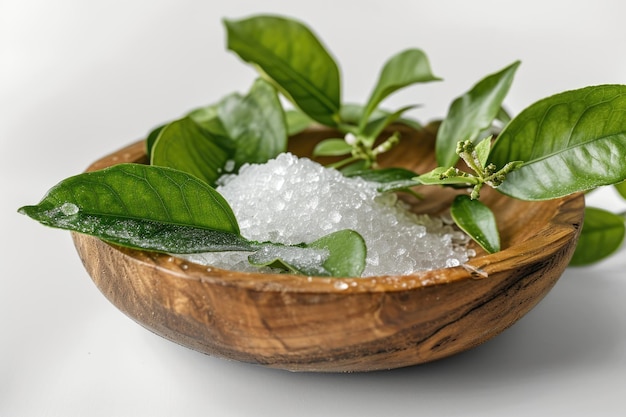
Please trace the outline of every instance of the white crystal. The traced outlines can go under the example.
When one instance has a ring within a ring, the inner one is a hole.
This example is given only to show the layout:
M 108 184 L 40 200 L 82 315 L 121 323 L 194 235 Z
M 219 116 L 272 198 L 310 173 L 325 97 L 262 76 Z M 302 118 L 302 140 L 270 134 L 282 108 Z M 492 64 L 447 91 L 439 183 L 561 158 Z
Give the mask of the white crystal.
M 425 215 L 416 215 L 408 210 L 395 194 L 379 194 L 376 189 L 377 185 L 358 178 L 347 178 L 337 170 L 326 168 L 306 158 L 299 158 L 287 152 L 264 164 L 247 164 L 241 167 L 238 175 L 226 175 L 220 178 L 218 190 L 230 204 L 239 223 L 242 235 L 250 240 L 261 241 L 271 240 L 277 243 L 288 244 L 308 243 L 332 232 L 344 229 L 353 229 L 362 235 L 366 243 L 368 252 L 364 276 L 409 274 L 418 271 L 459 265 L 468 261 L 468 255 L 464 246 L 468 240 L 451 225 L 449 216 L 442 218 Z M 258 270 L 247 262 L 250 252 L 231 253 L 191 254 L 188 259 L 223 268 L 250 271 Z
M 63 204 L 60 207 L 61 212 L 65 215 L 73 215 L 78 213 L 80 208 L 76 205 L 72 203 L 67 202 Z

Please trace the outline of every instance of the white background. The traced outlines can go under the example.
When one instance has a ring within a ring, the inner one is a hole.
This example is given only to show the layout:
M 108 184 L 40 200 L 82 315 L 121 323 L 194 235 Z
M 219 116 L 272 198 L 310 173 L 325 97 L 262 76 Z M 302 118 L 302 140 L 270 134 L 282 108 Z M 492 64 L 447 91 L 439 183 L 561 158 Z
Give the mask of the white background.
M 285 14 L 306 21 L 315 30 L 342 65 L 345 101 L 365 101 L 384 59 L 406 47 L 420 47 L 428 53 L 434 72 L 446 81 L 415 87 L 388 100 L 389 106 L 424 102 L 412 115 L 424 121 L 445 115 L 449 102 L 486 74 L 494 72 L 518 59 L 523 60 L 506 103 L 512 114 L 549 94 L 594 84 L 626 82 L 626 8 L 623 1 L 393 1 L 268 1 L 114 0 L 99 2 L 72 0 L 0 0 L 0 136 L 2 272 L 0 278 L 0 416 L 208 416 L 419 415 L 430 416 L 625 415 L 626 369 L 626 249 L 594 267 L 567 270 L 553 291 L 531 313 L 497 338 L 471 351 L 434 363 L 400 370 L 365 374 L 297 374 L 209 357 L 178 346 L 150 333 L 116 310 L 98 291 L 82 268 L 67 232 L 45 228 L 15 211 L 19 206 L 38 202 L 47 189 L 65 177 L 81 172 L 93 160 L 145 135 L 154 126 L 178 116 L 196 106 L 212 103 L 229 92 L 248 90 L 256 74 L 226 50 L 222 17 L 238 18 L 261 12 Z M 592 198 L 616 212 L 626 206 L 608 189 Z

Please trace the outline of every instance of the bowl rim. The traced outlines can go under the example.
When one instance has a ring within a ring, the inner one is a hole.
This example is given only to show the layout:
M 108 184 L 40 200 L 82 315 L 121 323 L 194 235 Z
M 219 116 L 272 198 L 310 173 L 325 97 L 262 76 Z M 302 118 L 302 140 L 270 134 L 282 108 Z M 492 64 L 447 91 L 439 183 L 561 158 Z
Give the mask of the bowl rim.
M 341 294 L 366 292 L 371 293 L 415 290 L 428 287 L 448 284 L 461 281 L 482 279 L 506 271 L 505 264 L 515 261 L 515 266 L 521 268 L 542 258 L 546 260 L 563 249 L 571 240 L 578 237 L 584 213 L 584 195 L 579 193 L 549 201 L 554 207 L 554 213 L 547 223 L 541 227 L 540 231 L 551 230 L 551 239 L 547 242 L 541 242 L 548 239 L 541 233 L 537 233 L 524 241 L 492 254 L 478 254 L 463 265 L 424 271 L 419 271 L 409 275 L 398 275 L 394 274 L 363 277 L 333 277 L 305 276 L 287 273 L 260 273 L 229 270 L 199 264 L 169 254 L 146 251 L 123 247 L 103 241 L 95 237 L 72 232 L 74 239 L 91 239 L 98 240 L 124 256 L 159 269 L 165 270 L 174 277 L 215 285 L 239 287 L 266 292 L 333 293 Z M 147 163 L 145 139 L 141 139 L 100 158 L 88 166 L 87 171 L 91 171 L 122 163 Z M 320 131 L 318 127 L 309 131 Z

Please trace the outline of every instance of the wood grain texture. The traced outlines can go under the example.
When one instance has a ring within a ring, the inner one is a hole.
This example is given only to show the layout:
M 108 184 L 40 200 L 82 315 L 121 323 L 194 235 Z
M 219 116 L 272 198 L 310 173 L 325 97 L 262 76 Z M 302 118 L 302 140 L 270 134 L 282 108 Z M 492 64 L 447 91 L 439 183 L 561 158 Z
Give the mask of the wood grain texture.
M 502 235 L 502 251 L 489 256 L 476 247 L 478 255 L 465 266 L 429 271 L 407 276 L 385 276 L 349 279 L 310 278 L 286 274 L 258 274 L 229 271 L 198 265 L 170 256 L 116 247 L 89 236 L 72 233 L 80 257 L 97 287 L 117 308 L 148 329 L 172 341 L 207 354 L 289 370 L 334 372 L 349 371 L 367 371 L 403 367 L 440 359 L 477 346 L 508 328 L 538 303 L 553 286 L 566 268 L 575 247 L 583 217 L 584 199 L 579 195 L 543 202 L 525 202 L 512 199 L 491 190 L 484 190 L 482 200 L 495 211 Z M 434 167 L 434 131 L 428 128 L 421 132 L 402 130 L 402 144 L 384 156 L 380 165 L 400 165 L 422 173 Z M 435 187 L 418 189 L 426 198 L 420 201 L 404 197 L 416 212 L 436 213 L 446 209 L 457 191 Z M 146 162 L 144 144 L 139 142 L 101 159 L 90 166 L 89 171 L 121 162 Z M 309 155 L 316 142 L 333 134 L 326 130 L 310 130 L 290 140 L 291 151 L 299 155 Z

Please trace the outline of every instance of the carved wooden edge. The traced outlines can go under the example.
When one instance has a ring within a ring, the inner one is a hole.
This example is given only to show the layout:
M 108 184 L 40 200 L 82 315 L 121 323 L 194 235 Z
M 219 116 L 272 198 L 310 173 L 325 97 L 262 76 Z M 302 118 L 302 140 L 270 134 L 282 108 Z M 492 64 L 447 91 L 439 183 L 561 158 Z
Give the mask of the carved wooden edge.
M 217 268 L 210 268 L 167 255 L 112 246 L 141 262 L 147 262 L 174 273 L 185 270 L 183 275 L 188 279 L 221 282 L 221 285 L 236 285 L 266 290 L 287 291 L 372 292 L 384 292 L 454 282 L 466 279 L 475 279 L 491 275 L 501 270 L 505 270 L 517 262 L 529 263 L 534 262 L 543 257 L 548 258 L 572 241 L 576 241 L 579 235 L 584 213 L 584 197 L 580 194 L 568 196 L 560 199 L 541 202 L 520 202 L 499 194 L 490 188 L 484 191 L 487 195 L 487 200 L 497 199 L 502 205 L 511 200 L 515 204 L 525 204 L 529 207 L 536 207 L 538 211 L 550 213 L 551 217 L 536 234 L 523 242 L 516 242 L 513 249 L 509 248 L 493 254 L 487 254 L 475 245 L 478 254 L 463 266 L 420 272 L 407 276 L 397 276 L 393 275 L 368 278 L 341 278 L 349 286 L 343 291 L 336 288 L 337 279 L 320 277 L 304 278 L 298 275 L 284 274 L 259 274 L 225 270 Z M 122 163 L 147 163 L 145 141 L 140 140 L 102 158 L 90 165 L 86 171 L 91 171 Z M 426 129 L 421 147 L 431 150 L 434 139 L 434 133 Z M 330 133 L 326 127 L 305 131 L 302 135 L 314 134 L 321 137 Z M 313 144 L 305 145 L 300 153 L 308 154 Z M 428 187 L 429 191 L 437 193 L 437 187 Z M 507 208 L 499 207 L 496 211 L 505 212 Z M 438 191 L 451 193 L 446 189 L 438 188 Z M 386 157 L 394 159 L 394 154 L 390 153 Z M 400 150 L 396 155 L 403 155 Z M 409 133 L 414 131 L 407 129 Z

